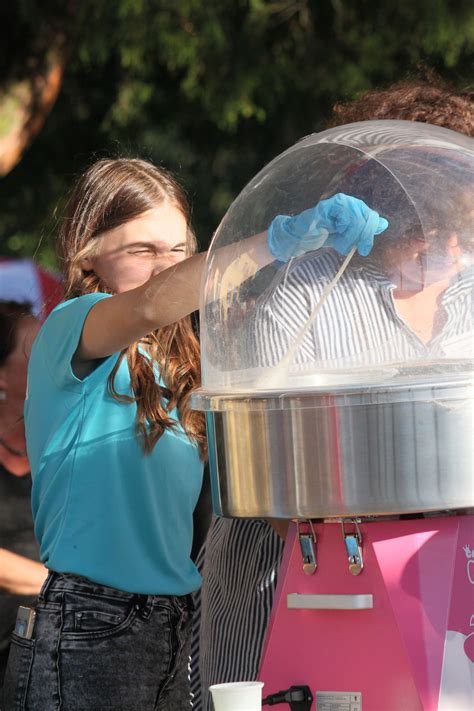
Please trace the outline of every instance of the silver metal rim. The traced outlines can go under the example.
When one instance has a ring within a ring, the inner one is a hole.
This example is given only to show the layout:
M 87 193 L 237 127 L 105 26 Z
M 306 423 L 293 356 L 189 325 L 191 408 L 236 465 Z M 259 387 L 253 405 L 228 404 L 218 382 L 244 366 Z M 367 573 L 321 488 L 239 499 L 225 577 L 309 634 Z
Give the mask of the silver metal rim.
M 328 399 L 336 397 L 338 406 L 345 405 L 355 405 L 359 397 L 365 404 L 385 402 L 399 402 L 407 400 L 427 400 L 427 391 L 430 391 L 430 398 L 434 400 L 464 400 L 474 397 L 474 378 L 456 376 L 440 380 L 428 379 L 421 381 L 397 383 L 389 386 L 385 383 L 363 386 L 342 386 L 330 388 L 317 388 L 286 391 L 264 390 L 244 392 L 211 392 L 203 388 L 196 390 L 191 397 L 191 407 L 196 410 L 205 411 L 237 411 L 242 409 L 275 410 L 320 407 L 328 407 Z M 347 404 L 343 401 L 347 397 Z

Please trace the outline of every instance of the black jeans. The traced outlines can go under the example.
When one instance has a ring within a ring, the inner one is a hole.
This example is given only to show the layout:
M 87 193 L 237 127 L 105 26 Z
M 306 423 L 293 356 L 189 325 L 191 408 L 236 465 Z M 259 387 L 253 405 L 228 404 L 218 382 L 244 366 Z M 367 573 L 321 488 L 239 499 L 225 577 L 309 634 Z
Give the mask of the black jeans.
M 39 596 L 32 639 L 25 639 L 13 634 L 4 687 L 3 711 L 183 711 L 191 706 L 188 673 L 192 602 L 190 596 L 179 597 L 135 595 L 96 584 L 86 579 L 67 574 L 50 573 Z

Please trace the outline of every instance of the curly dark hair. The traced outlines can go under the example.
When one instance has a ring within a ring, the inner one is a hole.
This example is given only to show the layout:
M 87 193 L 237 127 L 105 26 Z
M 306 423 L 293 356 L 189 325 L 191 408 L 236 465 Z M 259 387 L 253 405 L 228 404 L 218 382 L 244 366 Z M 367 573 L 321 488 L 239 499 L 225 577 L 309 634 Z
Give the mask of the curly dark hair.
M 433 124 L 459 132 L 474 138 L 474 90 L 457 91 L 430 70 L 424 70 L 424 78 L 404 80 L 384 89 L 378 89 L 367 91 L 353 101 L 336 103 L 333 109 L 333 114 L 328 126 L 331 127 L 343 124 L 368 120 L 409 120 Z

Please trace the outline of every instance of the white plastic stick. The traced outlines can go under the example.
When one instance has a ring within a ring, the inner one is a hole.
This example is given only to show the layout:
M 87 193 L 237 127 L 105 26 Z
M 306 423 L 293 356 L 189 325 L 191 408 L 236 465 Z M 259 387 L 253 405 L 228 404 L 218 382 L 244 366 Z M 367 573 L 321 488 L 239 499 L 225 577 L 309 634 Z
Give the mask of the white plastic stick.
M 266 371 L 262 379 L 262 386 L 272 387 L 272 382 L 276 383 L 277 379 L 271 376 L 276 376 L 278 371 L 284 370 L 292 361 L 297 351 L 300 347 L 305 337 L 315 320 L 317 316 L 332 290 L 344 272 L 356 250 L 355 245 L 347 255 L 333 279 L 327 284 L 322 293 L 320 299 L 313 309 L 308 319 L 301 329 L 292 345 L 286 355 L 277 364 Z

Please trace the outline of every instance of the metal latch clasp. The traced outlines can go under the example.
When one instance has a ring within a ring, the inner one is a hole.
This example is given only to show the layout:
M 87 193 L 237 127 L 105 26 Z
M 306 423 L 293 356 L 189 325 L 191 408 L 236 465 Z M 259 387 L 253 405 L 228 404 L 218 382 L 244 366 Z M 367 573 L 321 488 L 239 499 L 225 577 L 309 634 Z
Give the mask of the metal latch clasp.
M 362 551 L 362 543 L 363 541 L 361 532 L 357 520 L 353 519 L 349 519 L 347 520 L 341 520 L 341 526 L 349 563 L 349 570 L 352 575 L 357 576 L 362 572 L 364 565 Z M 346 531 L 345 525 L 349 523 L 353 525 L 354 529 L 350 532 Z
M 317 565 L 316 549 L 317 539 L 312 522 L 309 519 L 307 522 L 310 528 L 310 532 L 302 532 L 300 526 L 301 522 L 297 519 L 297 531 L 303 562 L 303 572 L 308 575 L 313 575 L 317 569 Z

